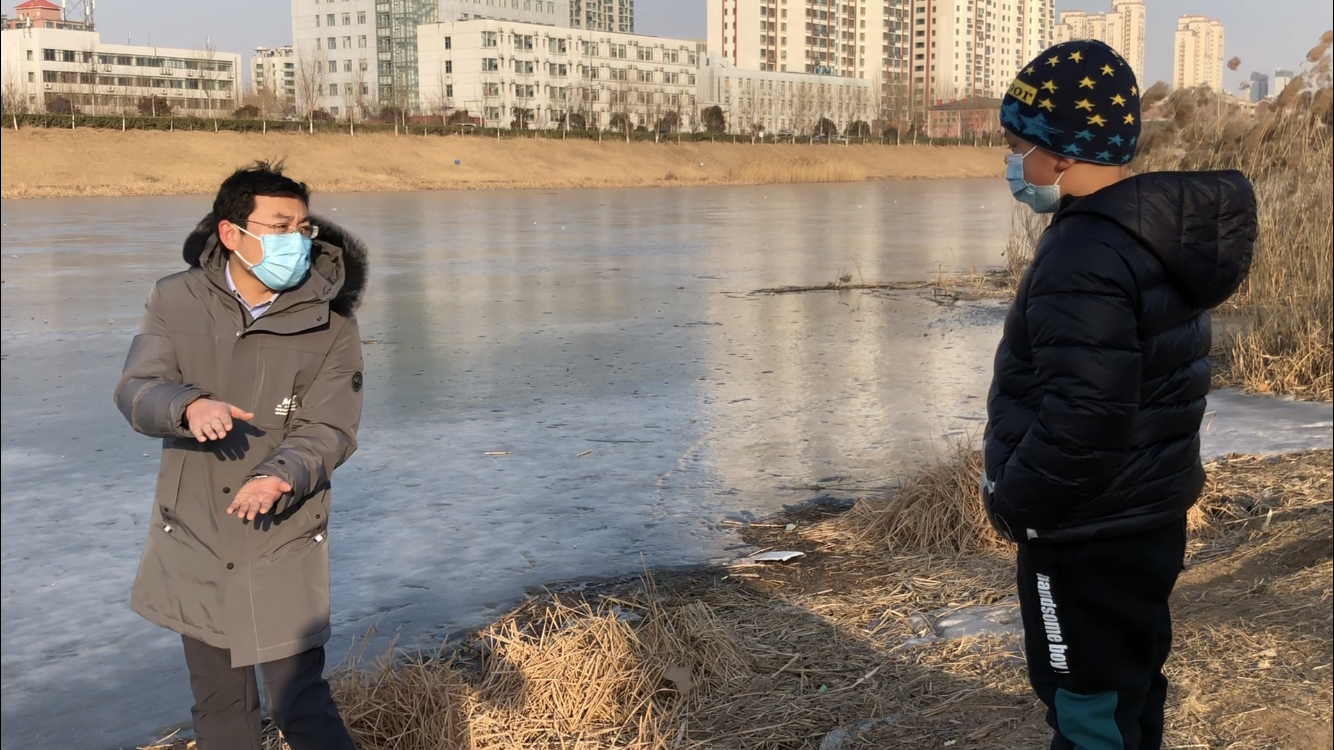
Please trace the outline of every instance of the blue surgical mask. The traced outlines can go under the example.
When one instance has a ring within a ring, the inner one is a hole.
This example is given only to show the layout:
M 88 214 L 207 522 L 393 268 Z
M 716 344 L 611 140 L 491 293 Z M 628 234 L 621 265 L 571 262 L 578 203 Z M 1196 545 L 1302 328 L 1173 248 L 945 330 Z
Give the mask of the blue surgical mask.
M 301 283 L 309 271 L 311 260 L 312 239 L 298 232 L 257 236 L 239 227 L 237 228 L 260 241 L 263 257 L 259 263 L 251 265 L 241 256 L 237 256 L 256 278 L 272 291 L 279 292 L 294 288 Z
M 1041 214 L 1054 213 L 1059 206 L 1061 196 L 1059 182 L 1064 173 L 1060 174 L 1052 185 L 1040 186 L 1029 184 L 1024 177 L 1024 159 L 1038 148 L 1034 147 L 1024 154 L 1011 154 L 1006 157 L 1006 179 L 1014 199 L 1031 207 L 1034 212 Z

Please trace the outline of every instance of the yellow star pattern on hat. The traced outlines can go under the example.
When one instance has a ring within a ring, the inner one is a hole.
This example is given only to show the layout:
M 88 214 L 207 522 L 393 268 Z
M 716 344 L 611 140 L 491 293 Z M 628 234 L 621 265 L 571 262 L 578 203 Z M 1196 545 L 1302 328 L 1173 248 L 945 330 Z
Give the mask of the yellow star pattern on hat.
M 1129 125 L 1133 125 L 1135 121 L 1134 115 L 1130 113 L 1126 114 L 1123 123 Z
M 1049 111 L 1054 111 L 1054 105 L 1051 99 L 1047 98 L 1049 99 L 1044 99 L 1039 102 L 1038 106 Z
M 1114 75 L 1114 69 L 1109 65 L 1105 64 L 1102 68 L 1101 71 L 1103 75 L 1108 76 Z
M 1130 90 L 1130 95 L 1134 96 L 1138 94 L 1137 87 L 1133 86 L 1132 86 Z
M 1113 96 L 1110 101 L 1114 104 L 1120 106 L 1124 106 L 1126 101 L 1124 97 L 1118 94 Z
M 1091 112 L 1093 111 L 1093 106 L 1091 102 L 1087 99 L 1083 99 L 1075 104 L 1076 109 L 1082 109 L 1087 110 Z
M 1099 115 L 1095 114 L 1088 118 L 1088 124 L 1100 126 L 1100 127 L 1106 124 L 1107 120 Z
M 1059 64 L 1060 61 L 1058 56 L 1052 56 L 1045 62 L 1050 66 L 1055 66 Z
M 1083 58 L 1082 53 L 1078 50 L 1077 50 L 1071 54 L 1068 59 L 1077 62 L 1081 62 Z
M 1057 90 L 1057 87 L 1052 80 L 1048 80 L 1041 85 L 1043 89 L 1053 93 Z
M 1025 69 L 1024 73 L 1027 75 L 1035 75 L 1036 71 L 1033 66 L 1029 66 L 1029 67 Z
M 1091 89 L 1094 88 L 1094 81 L 1090 78 L 1086 76 L 1079 82 L 1080 88 L 1087 88 Z

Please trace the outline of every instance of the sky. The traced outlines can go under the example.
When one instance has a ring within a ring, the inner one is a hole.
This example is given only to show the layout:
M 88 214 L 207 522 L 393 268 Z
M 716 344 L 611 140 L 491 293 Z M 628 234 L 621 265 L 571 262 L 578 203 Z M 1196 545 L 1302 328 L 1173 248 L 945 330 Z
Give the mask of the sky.
M 1276 67 L 1298 68 L 1322 31 L 1334 28 L 1334 9 L 1324 0 L 1147 0 L 1146 77 L 1153 80 L 1171 80 L 1173 36 L 1177 17 L 1184 14 L 1202 14 L 1221 19 L 1225 29 L 1225 55 L 1243 60 L 1238 71 L 1225 70 L 1225 86 L 1232 90 L 1254 70 L 1272 76 Z M 206 37 L 220 50 L 247 55 L 255 46 L 279 46 L 290 42 L 290 5 L 282 0 L 232 0 L 208 2 L 172 0 L 98 0 L 97 21 L 104 41 L 118 42 L 130 35 L 134 43 L 190 48 L 204 47 Z M 689 39 L 705 37 L 705 0 L 635 0 L 637 32 L 645 34 Z M 1057 10 L 1108 10 L 1111 0 L 1057 0 Z M 19 0 L 1 0 L 8 10 Z

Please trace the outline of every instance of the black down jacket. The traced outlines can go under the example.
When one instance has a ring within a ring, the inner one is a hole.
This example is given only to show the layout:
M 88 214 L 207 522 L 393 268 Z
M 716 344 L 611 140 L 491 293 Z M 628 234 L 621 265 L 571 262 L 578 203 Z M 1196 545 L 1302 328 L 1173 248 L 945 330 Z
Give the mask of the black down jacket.
M 1210 379 L 1211 324 L 1208 312 L 1233 294 L 1249 271 L 1256 231 L 1256 203 L 1251 185 L 1240 172 L 1154 173 L 1131 177 L 1085 197 L 1066 200 L 1041 238 L 1004 325 L 989 396 L 984 455 L 984 502 L 996 528 L 1016 540 L 1076 541 L 1085 538 L 1133 534 L 1181 519 L 1198 497 L 1204 483 L 1199 436 Z

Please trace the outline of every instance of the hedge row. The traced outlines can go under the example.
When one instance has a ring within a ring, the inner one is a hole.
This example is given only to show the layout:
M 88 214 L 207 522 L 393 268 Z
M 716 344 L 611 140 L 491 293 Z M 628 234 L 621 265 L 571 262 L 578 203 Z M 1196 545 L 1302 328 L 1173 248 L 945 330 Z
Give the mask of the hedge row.
M 487 128 L 454 125 L 411 123 L 406 125 L 380 122 L 359 123 L 350 128 L 347 122 L 317 121 L 312 124 L 307 121 L 222 118 L 95 115 L 4 114 L 4 127 L 11 128 L 75 129 L 80 128 L 156 131 L 198 131 L 264 133 L 271 132 L 335 134 L 392 133 L 423 137 L 448 135 L 510 139 L 521 138 L 602 140 L 607 141 L 625 140 L 624 132 L 589 130 L 527 130 Z M 749 143 L 752 139 L 747 135 L 663 132 L 657 139 L 663 142 L 724 142 Z M 909 143 L 913 140 L 906 133 L 899 142 L 893 132 L 883 136 L 851 137 L 852 145 Z M 945 146 L 987 144 L 987 138 L 971 139 L 930 139 L 918 137 L 917 144 Z M 652 131 L 638 130 L 630 132 L 630 141 L 653 142 L 656 136 Z M 795 143 L 810 143 L 809 136 L 796 136 Z M 756 142 L 774 143 L 773 138 Z M 778 143 L 790 143 L 793 139 L 783 139 Z M 841 141 L 827 145 L 840 146 Z

